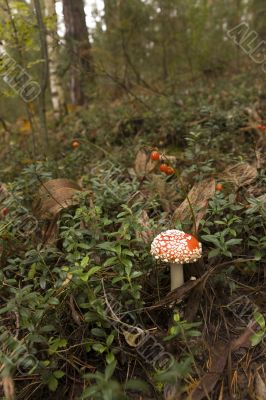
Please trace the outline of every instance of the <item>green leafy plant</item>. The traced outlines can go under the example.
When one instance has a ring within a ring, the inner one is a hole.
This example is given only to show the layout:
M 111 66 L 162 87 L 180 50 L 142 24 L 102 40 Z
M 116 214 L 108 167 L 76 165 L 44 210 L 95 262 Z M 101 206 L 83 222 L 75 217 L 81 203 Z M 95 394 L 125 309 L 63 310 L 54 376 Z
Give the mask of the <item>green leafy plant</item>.
M 180 314 L 178 312 L 173 315 L 173 324 L 170 328 L 169 331 L 169 335 L 164 338 L 164 341 L 169 341 L 179 336 L 184 339 L 185 338 L 192 337 L 196 337 L 201 335 L 201 332 L 196 329 L 194 329 L 201 325 L 201 322 L 197 322 L 189 323 L 185 320 L 181 320 Z
M 264 317 L 260 312 L 256 311 L 253 316 L 255 320 L 259 326 L 259 329 L 251 336 L 251 340 L 252 346 L 254 346 L 258 345 L 262 341 L 265 336 L 266 332 L 265 318 Z

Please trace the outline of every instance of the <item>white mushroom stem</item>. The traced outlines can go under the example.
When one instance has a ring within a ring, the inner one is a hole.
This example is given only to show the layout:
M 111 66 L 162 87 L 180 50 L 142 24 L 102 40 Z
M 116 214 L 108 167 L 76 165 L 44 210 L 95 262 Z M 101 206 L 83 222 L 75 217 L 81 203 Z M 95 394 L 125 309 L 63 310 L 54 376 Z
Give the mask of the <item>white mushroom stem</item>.
M 172 263 L 170 264 L 171 278 L 171 290 L 173 290 L 183 285 L 184 283 L 183 264 L 176 263 Z

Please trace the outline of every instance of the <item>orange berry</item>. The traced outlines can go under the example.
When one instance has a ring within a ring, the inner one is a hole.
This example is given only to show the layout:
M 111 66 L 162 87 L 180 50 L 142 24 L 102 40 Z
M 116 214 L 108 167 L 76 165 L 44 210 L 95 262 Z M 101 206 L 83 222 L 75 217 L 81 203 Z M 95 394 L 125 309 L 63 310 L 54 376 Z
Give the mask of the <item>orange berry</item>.
M 257 129 L 264 131 L 266 130 L 266 126 L 264 125 L 259 125 L 258 124 Z
M 71 142 L 73 143 L 71 145 L 73 149 L 75 149 L 79 147 L 80 145 L 79 141 L 75 140 Z
M 223 189 L 223 185 L 221 183 L 217 183 L 215 188 L 217 192 L 218 191 L 222 191 Z
M 164 172 L 168 175 L 172 175 L 176 172 L 175 171 L 172 167 L 168 166 L 166 171 Z
M 2 215 L 5 216 L 8 214 L 9 210 L 6 206 L 5 208 L 2 209 Z
M 167 164 L 161 164 L 160 167 L 160 171 L 166 173 L 169 167 Z
M 160 153 L 157 151 L 152 151 L 151 156 L 150 155 L 151 160 L 156 161 L 160 159 Z

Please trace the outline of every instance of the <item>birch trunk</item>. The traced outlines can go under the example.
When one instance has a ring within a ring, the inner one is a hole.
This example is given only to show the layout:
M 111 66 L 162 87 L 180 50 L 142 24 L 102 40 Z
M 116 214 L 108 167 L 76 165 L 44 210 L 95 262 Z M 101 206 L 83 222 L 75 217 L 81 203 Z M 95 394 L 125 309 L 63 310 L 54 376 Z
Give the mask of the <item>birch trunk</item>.
M 45 3 L 46 17 L 48 18 L 47 37 L 47 41 L 49 61 L 49 69 L 50 85 L 51 97 L 54 114 L 56 118 L 60 118 L 63 114 L 65 110 L 65 104 L 64 93 L 63 89 L 62 80 L 59 74 L 59 66 L 60 66 L 58 41 L 57 28 L 57 18 L 55 6 L 55 0 L 46 0 Z M 49 27 L 53 27 L 52 29 Z

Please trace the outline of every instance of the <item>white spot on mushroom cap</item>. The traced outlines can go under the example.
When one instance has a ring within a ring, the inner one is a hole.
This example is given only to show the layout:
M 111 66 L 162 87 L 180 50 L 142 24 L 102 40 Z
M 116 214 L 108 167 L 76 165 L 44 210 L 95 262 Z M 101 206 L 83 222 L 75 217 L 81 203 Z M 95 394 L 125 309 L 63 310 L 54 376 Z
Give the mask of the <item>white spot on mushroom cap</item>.
M 190 263 L 195 262 L 201 257 L 202 253 L 202 247 L 201 243 L 197 241 L 198 247 L 190 250 L 188 241 L 193 240 L 191 239 L 198 240 L 191 235 L 181 231 L 173 229 L 162 232 L 155 237 L 151 245 L 151 253 L 156 259 L 160 259 L 166 262 L 185 263 Z

